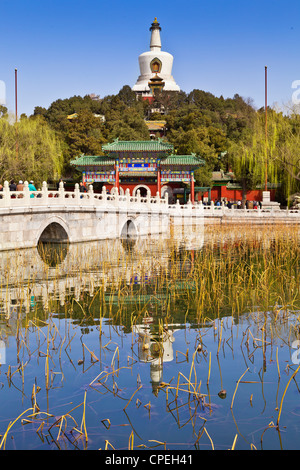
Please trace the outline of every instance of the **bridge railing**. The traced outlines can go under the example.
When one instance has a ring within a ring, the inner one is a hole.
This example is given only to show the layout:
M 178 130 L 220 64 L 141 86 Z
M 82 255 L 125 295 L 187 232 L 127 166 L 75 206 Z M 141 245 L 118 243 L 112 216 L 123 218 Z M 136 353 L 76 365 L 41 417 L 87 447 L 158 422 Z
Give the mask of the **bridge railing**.
M 223 204 L 219 206 L 215 205 L 213 202 L 209 205 L 205 205 L 201 203 L 203 210 L 204 216 L 208 218 L 210 217 L 217 218 L 215 217 L 246 218 L 275 218 L 287 217 L 295 218 L 300 217 L 300 209 L 282 209 L 278 206 L 268 206 L 260 208 L 259 206 L 254 209 L 242 208 L 238 209 L 233 206 L 229 208 Z
M 74 191 L 66 191 L 61 182 L 58 190 L 49 190 L 46 182 L 43 182 L 42 188 L 35 191 L 31 191 L 27 182 L 25 180 L 23 191 L 10 191 L 8 182 L 5 181 L 2 192 L 0 190 L 0 209 L 5 208 L 30 208 L 42 206 L 50 208 L 53 206 L 75 206 L 82 207 L 95 206 L 111 208 L 134 208 L 137 210 L 163 210 L 175 217 L 179 216 L 220 217 L 242 218 L 281 217 L 300 218 L 300 209 L 280 209 L 276 207 L 251 209 L 244 209 L 228 208 L 223 204 L 218 206 L 213 203 L 209 205 L 205 205 L 200 202 L 193 205 L 190 201 L 184 205 L 179 204 L 178 200 L 176 204 L 169 204 L 167 192 L 162 199 L 157 192 L 155 197 L 148 192 L 146 197 L 142 197 L 139 190 L 132 196 L 127 188 L 124 194 L 120 194 L 116 188 L 113 188 L 109 194 L 104 185 L 100 193 L 94 193 L 93 186 L 90 185 L 87 192 L 81 192 L 76 182 Z
M 204 215 L 203 210 L 203 205 L 201 204 L 192 204 L 190 200 L 186 205 L 181 205 L 177 199 L 177 203 L 168 206 L 169 208 L 170 215 L 177 216 L 195 216 L 199 217 Z
M 59 185 L 59 190 L 49 190 L 46 182 L 43 182 L 42 189 L 31 191 L 26 180 L 22 191 L 10 191 L 8 182 L 5 181 L 2 192 L 0 191 L 0 208 L 25 207 L 50 206 L 61 205 L 66 206 L 70 205 L 87 206 L 124 206 L 141 205 L 141 207 L 148 207 L 153 208 L 159 206 L 166 208 L 168 207 L 168 195 L 166 194 L 164 198 L 161 198 L 158 193 L 152 197 L 149 191 L 146 197 L 141 197 L 139 189 L 135 196 L 130 195 L 129 188 L 121 195 L 115 187 L 109 194 L 104 186 L 101 193 L 94 193 L 92 184 L 86 192 L 80 192 L 78 183 L 76 183 L 74 191 L 65 191 L 62 182 Z

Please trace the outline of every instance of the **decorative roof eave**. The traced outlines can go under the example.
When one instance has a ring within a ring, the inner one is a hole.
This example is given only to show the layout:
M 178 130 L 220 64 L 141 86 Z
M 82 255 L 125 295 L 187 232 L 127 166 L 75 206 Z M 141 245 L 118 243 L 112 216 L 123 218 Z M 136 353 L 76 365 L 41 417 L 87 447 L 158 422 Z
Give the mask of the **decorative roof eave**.
M 102 151 L 111 154 L 121 152 L 153 152 L 157 153 L 158 152 L 166 154 L 171 154 L 174 149 L 173 145 L 162 140 L 161 139 L 144 141 L 120 141 L 117 139 L 112 142 L 102 145 Z
M 202 159 L 193 154 L 189 155 L 171 155 L 165 159 L 161 161 L 161 166 L 172 166 L 187 167 L 196 169 L 201 167 L 205 165 L 205 160 Z
M 157 177 L 157 172 L 153 171 L 136 171 L 124 172 L 120 171 L 120 177 L 122 178 L 122 182 L 124 178 L 138 177 Z
M 114 166 L 114 161 L 110 159 L 109 159 L 105 156 L 90 156 L 82 154 L 82 155 L 74 160 L 70 160 L 70 165 L 78 167 L 97 166 Z

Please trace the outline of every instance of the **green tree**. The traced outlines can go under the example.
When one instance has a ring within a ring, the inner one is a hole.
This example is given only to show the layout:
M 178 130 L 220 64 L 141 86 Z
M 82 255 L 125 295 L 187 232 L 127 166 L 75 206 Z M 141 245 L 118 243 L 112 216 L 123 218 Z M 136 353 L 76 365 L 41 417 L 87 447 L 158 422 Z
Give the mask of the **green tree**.
M 280 110 L 270 109 L 268 111 L 267 138 L 267 164 L 270 169 L 276 168 L 276 178 L 281 184 L 283 195 L 288 199 L 291 194 L 299 190 L 300 186 L 300 117 L 297 107 L 293 107 L 287 114 Z
M 38 118 L 34 119 L 23 119 L 17 123 L 10 124 L 7 119 L 1 118 L 0 121 L 0 177 L 1 181 L 15 179 L 29 180 L 33 179 L 39 184 L 50 179 L 57 178 L 61 175 L 62 165 L 63 164 L 61 143 L 57 138 L 54 132 L 45 121 Z
M 135 107 L 135 106 L 137 103 L 137 98 L 135 93 L 128 84 L 122 87 L 117 96 L 127 107 Z
M 43 107 L 39 106 L 36 106 L 34 109 L 34 114 L 32 115 L 37 116 L 43 116 L 45 117 L 47 113 L 47 109 Z
M 7 107 L 3 106 L 5 105 L 0 105 L 0 118 L 7 118 L 8 116 L 8 111 Z
M 149 140 L 149 132 L 144 120 L 140 115 L 139 112 L 133 109 L 128 108 L 126 109 L 122 109 L 122 111 L 113 111 L 107 115 L 106 123 L 107 139 L 110 141 L 118 138 L 121 140 Z
M 88 110 L 82 110 L 75 118 L 69 121 L 66 130 L 65 142 L 67 143 L 69 150 L 70 157 L 73 158 L 82 153 L 90 155 L 97 155 L 101 154 L 101 146 L 106 140 L 103 135 L 103 123 L 99 118 L 94 116 L 92 112 Z
M 249 130 L 253 128 L 252 122 L 255 111 L 250 100 L 245 100 L 238 95 L 225 99 L 201 90 L 194 90 L 188 94 L 184 92 L 166 92 L 156 93 L 152 101 L 137 99 L 135 94 L 129 86 L 125 84 L 117 95 L 108 95 L 101 99 L 94 100 L 88 95 L 83 97 L 79 96 L 56 100 L 46 109 L 42 107 L 36 107 L 32 119 L 43 117 L 61 140 L 64 160 L 64 172 L 74 171 L 69 166 L 69 160 L 80 153 L 93 154 L 100 154 L 102 143 L 118 138 L 122 140 L 149 140 L 149 132 L 145 123 L 145 119 L 159 117 L 151 114 L 153 108 L 159 108 L 165 112 L 158 116 L 166 120 L 166 139 L 173 143 L 176 152 L 184 154 L 195 153 L 206 160 L 206 170 L 202 169 L 203 179 L 207 180 L 207 176 L 211 170 L 222 168 L 226 170 L 224 160 L 219 159 L 220 154 L 228 150 L 233 143 L 238 143 Z M 68 115 L 77 114 L 77 118 L 68 120 Z M 95 116 L 100 114 L 106 118 L 104 122 Z
M 246 199 L 247 191 L 253 189 L 259 184 L 263 189 L 267 171 L 267 177 L 268 181 L 277 182 L 278 167 L 274 150 L 276 146 L 275 144 L 274 135 L 271 137 L 274 129 L 269 131 L 270 143 L 272 140 L 272 145 L 266 152 L 265 125 L 265 118 L 263 112 L 257 112 L 253 121 L 252 128 L 245 129 L 238 141 L 232 141 L 229 149 L 228 158 L 229 164 L 237 180 L 241 183 L 243 192 L 242 203 L 244 206 Z M 267 154 L 269 157 L 267 161 Z

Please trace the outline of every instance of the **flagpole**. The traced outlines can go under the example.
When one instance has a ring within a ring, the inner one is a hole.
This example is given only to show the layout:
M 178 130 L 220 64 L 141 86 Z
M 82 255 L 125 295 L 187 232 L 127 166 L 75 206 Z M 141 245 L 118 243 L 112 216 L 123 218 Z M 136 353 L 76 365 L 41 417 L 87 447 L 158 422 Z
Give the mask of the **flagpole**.
M 267 136 L 267 66 L 265 66 L 265 191 L 267 191 L 267 178 L 268 160 L 268 155 Z
M 18 118 L 17 105 L 17 69 L 15 69 L 15 117 L 16 123 Z
M 17 127 L 18 115 L 17 98 L 17 68 L 15 68 L 15 113 L 16 131 L 16 156 L 18 159 L 18 132 Z

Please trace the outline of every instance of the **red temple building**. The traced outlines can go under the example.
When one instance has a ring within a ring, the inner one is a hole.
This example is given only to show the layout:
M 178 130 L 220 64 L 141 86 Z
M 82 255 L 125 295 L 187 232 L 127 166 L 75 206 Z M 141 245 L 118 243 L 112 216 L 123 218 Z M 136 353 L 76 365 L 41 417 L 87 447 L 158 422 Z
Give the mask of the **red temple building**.
M 193 154 L 189 155 L 174 155 L 173 145 L 160 139 L 145 141 L 120 141 L 118 139 L 110 143 L 102 145 L 103 156 L 92 156 L 82 155 L 69 163 L 82 173 L 82 179 L 84 184 L 93 184 L 95 188 L 101 190 L 103 185 L 110 191 L 114 186 L 122 194 L 127 188 L 133 196 L 139 189 L 141 196 L 145 196 L 149 191 L 153 197 L 158 192 L 162 198 L 168 192 L 169 200 L 172 204 L 178 199 L 183 202 L 183 195 L 190 194 L 191 203 L 195 201 L 194 171 L 206 162 Z

